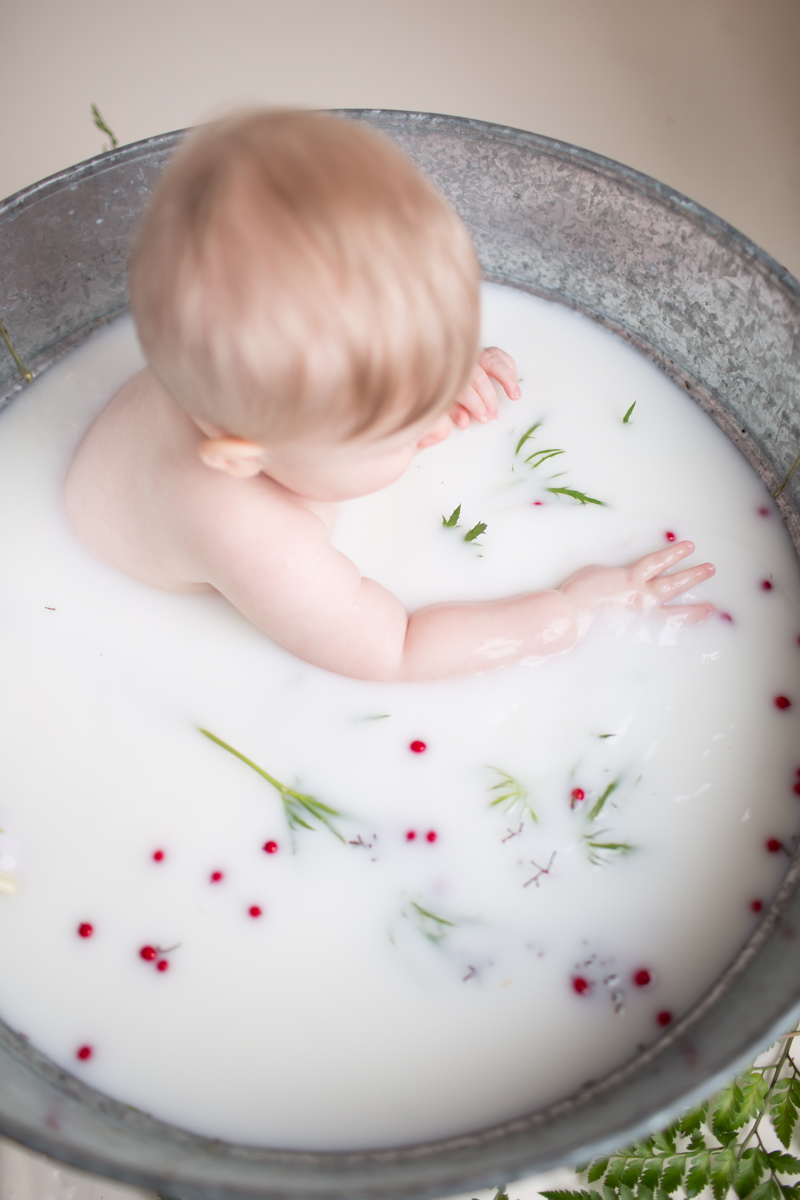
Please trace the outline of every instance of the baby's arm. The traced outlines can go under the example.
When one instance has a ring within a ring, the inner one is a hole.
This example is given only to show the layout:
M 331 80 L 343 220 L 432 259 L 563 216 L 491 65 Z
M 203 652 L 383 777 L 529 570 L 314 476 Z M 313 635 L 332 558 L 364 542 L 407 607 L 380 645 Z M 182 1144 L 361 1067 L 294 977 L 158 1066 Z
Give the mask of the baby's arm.
M 586 567 L 557 589 L 486 603 L 454 603 L 427 607 L 409 617 L 400 602 L 378 583 L 362 577 L 353 563 L 329 544 L 323 521 L 303 507 L 287 509 L 279 520 L 264 524 L 250 506 L 247 514 L 217 513 L 226 534 L 215 547 L 204 578 L 271 637 L 297 656 L 336 673 L 366 680 L 429 680 L 471 674 L 533 656 L 549 655 L 569 649 L 583 635 L 598 611 L 614 604 L 635 612 L 649 612 L 711 576 L 714 568 L 708 563 L 667 576 L 662 573 L 694 550 L 693 544 L 684 541 L 625 568 Z M 709 604 L 692 604 L 664 610 L 687 622 L 700 621 L 712 610 Z

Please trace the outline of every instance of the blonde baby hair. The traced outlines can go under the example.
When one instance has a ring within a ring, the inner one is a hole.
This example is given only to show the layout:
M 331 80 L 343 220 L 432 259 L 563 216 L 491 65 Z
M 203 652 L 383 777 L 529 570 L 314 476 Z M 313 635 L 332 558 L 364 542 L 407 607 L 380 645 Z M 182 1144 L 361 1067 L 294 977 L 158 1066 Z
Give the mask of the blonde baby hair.
M 314 431 L 344 439 L 379 430 L 393 431 L 445 410 L 466 384 L 478 350 L 479 267 L 468 233 L 455 211 L 393 143 L 358 122 L 307 112 L 253 111 L 216 122 L 190 134 L 167 167 L 143 219 L 130 266 L 131 303 L 142 346 L 157 377 L 183 409 L 228 433 L 264 444 L 301 438 Z

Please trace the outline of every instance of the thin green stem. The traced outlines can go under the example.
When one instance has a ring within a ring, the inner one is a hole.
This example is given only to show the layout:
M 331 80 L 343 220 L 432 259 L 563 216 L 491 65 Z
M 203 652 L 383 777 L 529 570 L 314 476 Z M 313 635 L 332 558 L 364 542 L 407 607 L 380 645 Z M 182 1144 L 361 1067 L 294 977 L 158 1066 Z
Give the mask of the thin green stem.
M 777 499 L 777 497 L 781 495 L 789 483 L 796 470 L 800 467 L 800 454 L 799 452 L 783 481 L 774 493 L 772 493 L 773 499 Z
M 761 1121 L 768 1109 L 770 1097 L 775 1087 L 787 1058 L 791 1047 L 791 1041 L 787 1039 L 786 1043 L 775 1067 L 775 1073 L 766 1094 L 760 1111 L 750 1132 L 740 1145 L 737 1157 L 737 1162 L 741 1160 L 744 1151 L 754 1135 L 758 1137 L 758 1129 Z
M 762 1141 L 760 1134 L 756 1133 L 756 1137 L 759 1147 L 762 1151 L 767 1159 L 769 1166 L 770 1176 L 777 1187 L 780 1188 L 780 1184 L 771 1163 L 769 1161 L 768 1152 Z
M 203 728 L 199 728 L 199 731 L 206 737 L 242 761 L 261 776 L 280 792 L 289 791 L 291 794 L 296 795 L 287 788 L 276 779 L 240 752 L 209 731 Z
M 33 377 L 32 373 L 25 367 L 3 323 L 0 320 L 0 335 L 5 343 L 19 371 L 27 384 L 32 383 Z

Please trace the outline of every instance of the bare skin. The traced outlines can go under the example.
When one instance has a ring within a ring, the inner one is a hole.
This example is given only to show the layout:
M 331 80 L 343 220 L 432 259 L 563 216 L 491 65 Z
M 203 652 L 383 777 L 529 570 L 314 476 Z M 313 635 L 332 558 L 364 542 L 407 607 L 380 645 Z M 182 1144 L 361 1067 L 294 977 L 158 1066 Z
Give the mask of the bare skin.
M 706 603 L 663 606 L 710 577 L 715 569 L 708 563 L 664 574 L 695 550 L 691 542 L 680 542 L 623 568 L 586 566 L 556 589 L 485 603 L 441 603 L 410 615 L 391 593 L 359 572 L 329 541 L 338 502 L 378 490 L 401 476 L 417 453 L 447 437 L 454 423 L 463 428 L 472 418 L 484 424 L 497 415 L 496 379 L 512 400 L 520 396 L 514 363 L 504 352 L 492 347 L 481 353 L 469 386 L 451 411 L 396 432 L 373 431 L 359 439 L 334 443 L 321 437 L 267 446 L 247 441 L 184 413 L 146 367 L 121 389 L 92 425 L 72 462 L 65 488 L 66 511 L 78 535 L 95 554 L 131 577 L 166 591 L 195 592 L 216 589 L 265 633 L 297 656 L 333 672 L 365 680 L 429 680 L 469 674 L 570 649 L 604 608 L 616 606 L 638 613 L 665 613 L 684 623 L 702 621 L 714 608 Z

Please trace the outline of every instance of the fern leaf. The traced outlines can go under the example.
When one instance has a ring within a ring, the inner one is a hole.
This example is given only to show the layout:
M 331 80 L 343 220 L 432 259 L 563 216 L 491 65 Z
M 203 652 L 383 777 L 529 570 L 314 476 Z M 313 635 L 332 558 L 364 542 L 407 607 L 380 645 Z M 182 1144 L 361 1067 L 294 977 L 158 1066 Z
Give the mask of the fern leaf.
M 666 1164 L 662 1176 L 661 1187 L 666 1193 L 670 1195 L 676 1191 L 681 1185 L 685 1171 L 687 1162 L 686 1158 L 682 1156 L 669 1160 Z
M 704 1121 L 708 1110 L 708 1103 L 705 1103 L 690 1110 L 681 1117 L 678 1123 L 678 1131 L 681 1136 L 687 1137 L 691 1136 L 702 1127 Z
M 685 1186 L 686 1196 L 691 1200 L 702 1192 L 709 1182 L 711 1170 L 711 1156 L 708 1151 L 704 1151 L 693 1159 L 686 1177 Z
M 765 1167 L 765 1156 L 759 1148 L 753 1148 L 745 1151 L 739 1162 L 734 1181 L 734 1187 L 738 1197 L 742 1200 L 750 1195 L 757 1187 L 764 1173 Z
M 743 1095 L 736 1079 L 731 1085 L 719 1092 L 715 1098 L 711 1116 L 711 1128 L 715 1135 L 732 1131 L 740 1127 L 743 1122 L 739 1115 L 743 1105 Z
M 627 1164 L 627 1156 L 619 1155 L 610 1160 L 610 1164 L 606 1174 L 605 1183 L 606 1188 L 617 1189 L 621 1181 L 622 1175 Z
M 628 1160 L 621 1177 L 621 1185 L 631 1188 L 637 1184 L 643 1168 L 644 1164 L 643 1160 L 631 1156 Z
M 793 1079 L 782 1079 L 775 1084 L 770 1103 L 770 1114 L 775 1132 L 782 1145 L 787 1149 L 790 1145 L 794 1128 L 798 1118 L 798 1107 L 795 1089 L 792 1085 L 798 1082 Z
M 711 1184 L 715 1200 L 724 1200 L 733 1185 L 737 1165 L 736 1152 L 734 1146 L 712 1156 Z
M 800 1159 L 790 1154 L 779 1151 L 773 1151 L 768 1154 L 769 1165 L 775 1173 L 783 1174 L 800 1175 Z
M 758 1186 L 750 1195 L 750 1200 L 781 1200 L 782 1193 L 780 1187 L 771 1176 Z
M 543 1191 L 539 1194 L 547 1200 L 601 1200 L 600 1194 L 594 1190 L 567 1190 L 561 1189 Z
M 597 1159 L 590 1163 L 587 1172 L 587 1181 L 590 1183 L 600 1180 L 605 1173 L 608 1166 L 608 1158 L 604 1159 Z

